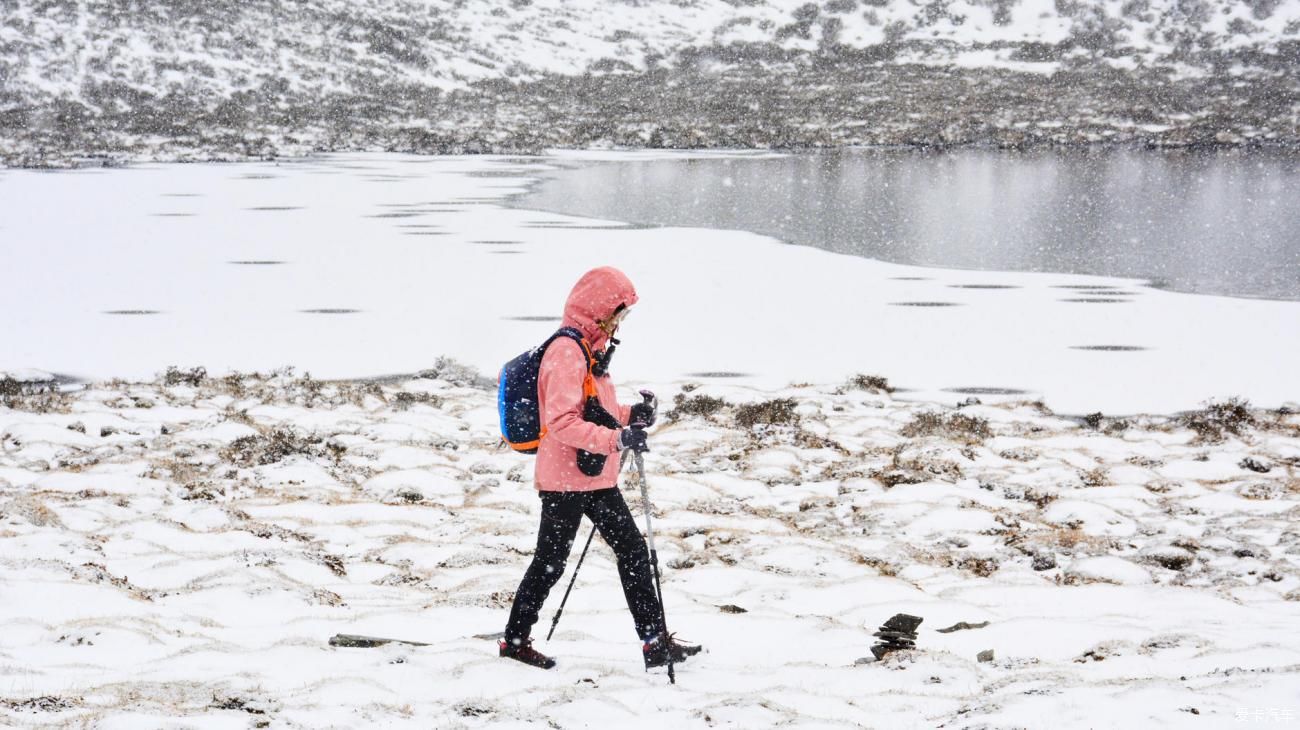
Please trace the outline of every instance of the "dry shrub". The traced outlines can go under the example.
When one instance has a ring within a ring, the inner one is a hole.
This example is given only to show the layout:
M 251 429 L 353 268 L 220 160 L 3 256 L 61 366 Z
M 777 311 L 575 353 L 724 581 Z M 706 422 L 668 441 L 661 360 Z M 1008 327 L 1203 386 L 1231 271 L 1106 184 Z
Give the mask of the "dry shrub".
M 345 578 L 347 574 L 344 562 L 340 556 L 329 554 L 324 554 L 321 558 L 323 564 L 337 576 Z
M 1270 500 L 1284 497 L 1286 490 L 1286 486 L 1277 480 L 1270 482 L 1256 482 L 1244 484 L 1236 489 L 1237 493 L 1245 499 L 1254 500 Z
M 1133 424 L 1127 419 L 1120 418 L 1108 421 L 1105 425 L 1103 430 L 1108 435 L 1118 437 L 1133 427 Z
M 802 448 L 815 449 L 828 449 L 833 450 L 844 456 L 848 456 L 851 452 L 841 444 L 837 442 L 802 429 L 800 429 L 794 436 L 794 443 Z
M 223 488 L 209 481 L 198 481 L 196 482 L 189 482 L 182 485 L 182 491 L 180 498 L 187 501 L 215 501 L 226 492 Z
M 249 435 L 238 438 L 220 452 L 223 459 L 243 468 L 271 464 L 293 455 L 302 455 L 311 458 L 318 458 L 328 455 L 336 460 L 346 448 L 335 444 L 324 445 L 322 438 L 313 434 L 301 435 L 289 428 L 275 428 L 268 434 Z
M 392 402 L 394 410 L 401 411 L 405 411 L 414 405 L 421 404 L 428 405 L 435 408 L 439 408 L 443 405 L 444 399 L 434 394 L 403 391 L 397 393 L 394 397 Z
M 864 555 L 860 555 L 855 558 L 857 563 L 865 565 L 874 568 L 881 576 L 890 577 L 897 575 L 900 567 L 894 563 L 885 559 L 873 556 Z
M 495 386 L 494 382 L 480 375 L 474 368 L 447 357 L 439 357 L 431 368 L 418 372 L 418 378 L 442 380 L 450 384 L 462 387 L 491 388 Z
M 208 706 L 214 709 L 238 711 L 242 711 L 250 714 L 265 715 L 265 710 L 260 707 L 262 703 L 256 700 L 232 696 L 221 696 L 214 692 L 212 703 Z
M 184 485 L 200 482 L 208 476 L 211 468 L 188 459 L 191 454 L 185 453 L 177 453 L 154 460 L 146 473 L 148 477 L 158 479 L 165 479 L 177 484 Z
M 320 402 L 325 390 L 325 382 L 312 378 L 309 372 L 290 382 L 284 388 L 284 397 L 286 401 L 310 408 Z
M 1141 562 L 1162 567 L 1170 570 L 1181 571 L 1190 566 L 1195 561 L 1195 556 L 1188 551 L 1180 549 L 1162 551 L 1154 551 L 1138 556 Z
M 728 405 L 723 399 L 705 395 L 687 396 L 680 393 L 674 397 L 674 407 L 665 414 L 669 421 L 676 421 L 688 416 L 698 416 L 709 420 L 719 411 Z
M 25 393 L 30 383 L 23 381 L 19 381 L 9 376 L 0 379 L 0 397 L 6 398 L 19 396 Z
M 841 391 L 858 390 L 874 393 L 892 393 L 896 390 L 889 385 L 888 381 L 885 377 L 873 375 L 857 374 L 850 378 L 841 389 Z
M 984 557 L 966 556 L 954 562 L 955 567 L 969 572 L 979 577 L 988 577 L 998 570 L 999 566 L 998 562 L 994 558 Z
M 68 395 L 60 391 L 57 383 L 50 381 L 21 381 L 7 376 L 0 380 L 0 404 L 12 410 L 36 413 L 66 412 L 71 400 Z
M 1120 544 L 1113 538 L 1090 535 L 1082 529 L 1081 523 L 1073 522 L 1065 525 L 1053 526 L 1049 529 L 1037 533 L 1032 537 L 1038 545 L 1052 548 L 1059 552 L 1071 555 L 1080 554 L 1088 554 L 1097 555 L 1115 552 L 1120 549 Z
M 951 457 L 951 453 L 941 448 L 909 448 L 904 443 L 895 451 L 892 462 L 893 467 L 918 476 L 918 481 L 928 481 L 937 478 L 953 481 L 960 480 L 963 476 L 961 465 Z
M 798 404 L 793 398 L 782 398 L 750 404 L 743 404 L 736 407 L 734 416 L 736 424 L 747 429 L 759 425 L 791 425 L 799 423 L 799 417 L 795 410 Z
M 73 709 L 79 705 L 80 700 L 73 700 L 51 695 L 19 699 L 0 699 L 0 706 L 12 712 L 22 713 L 55 712 L 61 712 Z
M 1196 433 L 1195 442 L 1200 443 L 1215 443 L 1223 441 L 1226 434 L 1241 436 L 1249 429 L 1258 426 L 1258 422 L 1250 410 L 1248 400 L 1234 397 L 1225 402 L 1207 402 L 1203 409 L 1187 413 L 1180 417 L 1179 423 Z
M 246 396 L 245 380 L 248 376 L 242 373 L 233 372 L 219 380 L 219 388 L 233 397 L 240 400 Z
M 317 605 L 321 605 L 337 607 L 347 605 L 339 594 L 325 589 L 313 589 L 308 598 L 310 603 Z
M 374 396 L 382 399 L 382 388 L 378 383 L 358 381 L 324 381 L 313 378 L 309 372 L 295 378 L 294 368 L 290 367 L 272 372 L 265 376 L 255 373 L 247 375 L 233 374 L 220 380 L 220 387 L 234 397 L 251 397 L 268 404 L 282 404 L 298 405 L 308 408 L 319 406 L 335 407 L 347 404 L 362 407 L 367 396 Z
M 382 387 L 378 383 L 362 382 L 339 382 L 334 384 L 334 390 L 331 405 L 338 405 L 346 403 L 363 408 L 366 397 L 371 396 L 382 399 L 383 395 Z M 437 407 L 441 406 L 441 399 L 430 394 L 427 399 L 419 401 Z
M 9 517 L 21 517 L 31 524 L 38 527 L 63 527 L 61 520 L 53 510 L 49 509 L 42 498 L 36 495 L 27 494 L 19 496 L 7 503 L 0 505 L 0 514 Z
M 978 443 L 993 435 L 986 419 L 961 413 L 945 414 L 929 411 L 916 414 L 910 422 L 904 425 L 900 432 L 903 436 L 911 438 L 926 436 L 938 436 L 970 443 Z
M 902 484 L 915 484 L 929 481 L 930 477 L 921 473 L 902 469 L 895 468 L 891 469 L 874 471 L 868 475 L 877 480 L 887 489 Z
M 1038 489 L 1031 487 L 1027 487 L 1024 491 L 1021 498 L 1025 501 L 1030 502 L 1040 509 L 1044 509 L 1059 497 L 1053 492 Z
M 1098 467 L 1090 470 L 1079 470 L 1078 475 L 1084 487 L 1090 488 L 1106 486 L 1110 484 L 1108 470 L 1104 467 Z
M 194 387 L 202 386 L 207 378 L 207 372 L 205 368 L 201 367 L 197 367 L 187 370 L 182 370 L 174 366 L 169 366 L 163 375 L 162 381 L 165 386 L 169 386 L 186 385 Z

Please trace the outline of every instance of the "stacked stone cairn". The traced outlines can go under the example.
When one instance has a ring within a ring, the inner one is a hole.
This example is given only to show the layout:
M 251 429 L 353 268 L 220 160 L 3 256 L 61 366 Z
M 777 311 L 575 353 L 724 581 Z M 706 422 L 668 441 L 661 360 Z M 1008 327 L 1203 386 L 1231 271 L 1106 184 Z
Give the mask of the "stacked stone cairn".
M 923 621 L 922 617 L 899 613 L 895 615 L 883 624 L 872 635 L 881 638 L 870 650 L 877 660 L 881 660 L 888 654 L 894 651 L 909 649 L 914 649 L 917 636 L 916 630 Z

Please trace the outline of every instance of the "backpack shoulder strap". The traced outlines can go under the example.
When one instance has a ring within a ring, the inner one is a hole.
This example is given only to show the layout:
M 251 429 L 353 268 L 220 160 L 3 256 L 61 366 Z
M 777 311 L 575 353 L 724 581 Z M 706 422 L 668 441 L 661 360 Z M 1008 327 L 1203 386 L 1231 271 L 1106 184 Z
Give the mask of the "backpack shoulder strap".
M 575 340 L 582 344 L 582 336 L 580 332 L 574 328 L 566 327 L 558 330 L 549 336 L 536 350 L 540 354 L 544 354 L 545 350 L 556 340 L 563 337 L 567 337 Z
M 543 350 L 555 340 L 561 337 L 566 337 L 577 342 L 582 350 L 586 360 L 586 372 L 584 378 L 584 395 L 589 398 L 596 397 L 597 393 L 592 369 L 595 363 L 595 359 L 590 347 L 580 331 L 572 327 L 563 327 L 550 337 L 542 347 Z

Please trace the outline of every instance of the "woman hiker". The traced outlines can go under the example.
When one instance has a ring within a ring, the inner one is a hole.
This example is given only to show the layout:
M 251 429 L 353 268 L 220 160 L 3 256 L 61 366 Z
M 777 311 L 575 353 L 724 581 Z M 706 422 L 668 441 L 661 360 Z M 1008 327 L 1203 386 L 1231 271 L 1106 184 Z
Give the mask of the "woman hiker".
M 678 642 L 662 634 L 663 612 L 656 597 L 647 546 L 617 485 L 621 460 L 615 454 L 625 449 L 647 451 L 644 426 L 655 422 L 655 405 L 648 401 L 628 407 L 619 404 L 607 369 L 619 324 L 639 298 L 630 280 L 616 268 L 604 267 L 587 272 L 574 286 L 565 304 L 563 326 L 581 332 L 582 344 L 570 336 L 554 337 L 542 356 L 537 387 L 543 431 L 537 450 L 534 482 L 542 505 L 535 555 L 518 588 L 503 638 L 499 644 L 499 655 L 549 670 L 556 662 L 533 648 L 530 633 L 550 590 L 560 579 L 583 516 L 587 516 L 614 552 L 624 594 L 640 640 L 646 669 L 666 664 L 671 650 L 674 664 L 700 651 L 700 646 Z

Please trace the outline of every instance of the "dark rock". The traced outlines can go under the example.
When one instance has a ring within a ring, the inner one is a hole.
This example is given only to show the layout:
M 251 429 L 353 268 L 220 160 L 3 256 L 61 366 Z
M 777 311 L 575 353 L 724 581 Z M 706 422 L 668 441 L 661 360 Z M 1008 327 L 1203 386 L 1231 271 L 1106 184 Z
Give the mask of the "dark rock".
M 337 634 L 329 639 L 330 646 L 353 648 L 373 648 L 392 643 L 397 643 L 415 646 L 426 646 L 430 644 L 397 639 L 345 634 Z
M 1269 473 L 1272 469 L 1272 465 L 1266 462 L 1259 461 L 1252 457 L 1247 457 L 1238 463 L 1239 467 L 1257 473 Z
M 392 495 L 398 500 L 408 503 L 419 503 L 424 501 L 425 497 L 419 490 L 412 487 L 401 487 Z
M 888 630 L 910 632 L 914 633 L 924 619 L 921 617 L 905 614 L 897 614 L 881 625 L 881 629 Z
M 878 631 L 871 635 L 887 639 L 895 639 L 908 642 L 915 642 L 916 634 L 908 632 L 886 631 Z
M 1039 553 L 1033 556 L 1032 569 L 1036 571 L 1041 571 L 1053 569 L 1057 567 L 1056 557 L 1050 553 Z
M 936 630 L 940 633 L 949 633 L 961 630 L 965 630 L 982 628 L 988 626 L 990 622 L 989 621 L 985 621 L 977 623 L 970 623 L 963 621 L 948 627 Z

